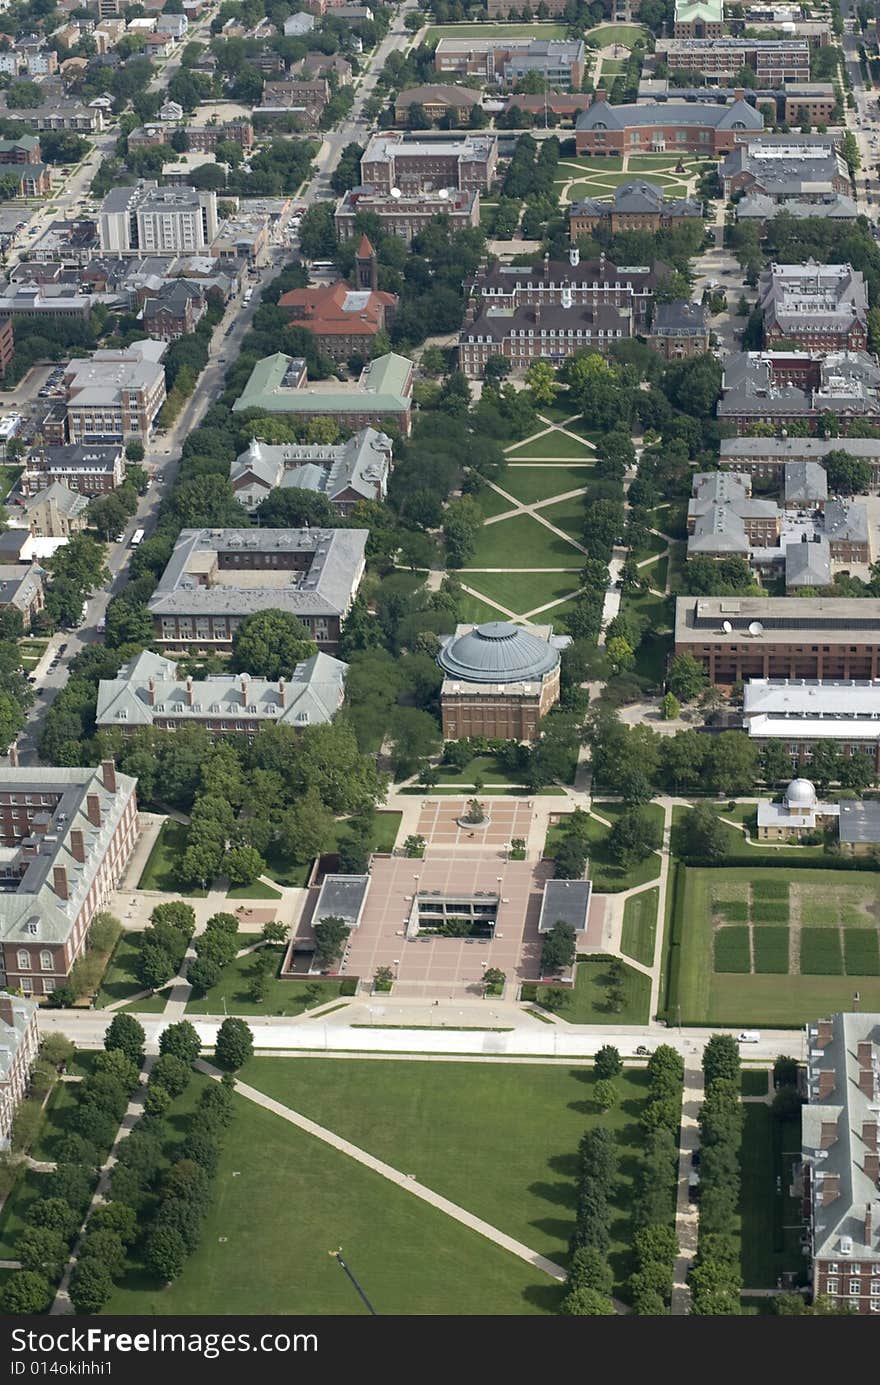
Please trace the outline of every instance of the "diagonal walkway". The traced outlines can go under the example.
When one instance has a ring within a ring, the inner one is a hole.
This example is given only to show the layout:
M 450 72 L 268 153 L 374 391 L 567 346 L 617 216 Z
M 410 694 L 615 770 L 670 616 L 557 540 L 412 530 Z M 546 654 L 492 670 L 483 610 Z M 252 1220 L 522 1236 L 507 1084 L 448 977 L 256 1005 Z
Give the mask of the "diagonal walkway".
M 558 1265 L 422 1184 L 413 1176 L 403 1173 L 292 1109 L 237 1079 L 235 1089 L 239 1094 L 342 1153 L 499 1246 L 540 1270 L 558 1283 L 565 1283 L 567 1273 Z M 219 1080 L 222 1075 L 218 1068 L 200 1059 L 195 1066 L 208 1075 Z

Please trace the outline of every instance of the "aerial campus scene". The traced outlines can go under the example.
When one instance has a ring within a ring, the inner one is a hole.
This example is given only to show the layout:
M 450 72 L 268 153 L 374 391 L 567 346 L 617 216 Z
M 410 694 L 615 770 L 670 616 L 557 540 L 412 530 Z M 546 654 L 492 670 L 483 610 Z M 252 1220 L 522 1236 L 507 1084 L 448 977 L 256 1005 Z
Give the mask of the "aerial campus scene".
M 879 0 L 539 0 L 369 0 L 0 0 L 0 1313 L 5 1319 L 329 1317 L 876 1316 L 880 1326 L 880 20 Z

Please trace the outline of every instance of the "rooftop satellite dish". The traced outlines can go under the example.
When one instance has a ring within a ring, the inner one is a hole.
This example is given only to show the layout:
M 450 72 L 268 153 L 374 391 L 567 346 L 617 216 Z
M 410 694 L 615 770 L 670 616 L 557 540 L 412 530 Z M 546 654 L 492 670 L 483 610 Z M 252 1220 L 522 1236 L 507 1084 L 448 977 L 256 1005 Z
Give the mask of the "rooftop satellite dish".
M 397 199 L 401 197 L 402 193 L 400 188 L 393 187 L 390 192 L 391 197 Z
M 756 636 L 761 635 L 764 631 L 763 623 L 759 621 L 754 621 L 749 624 L 748 630 L 750 635 Z
M 722 629 L 725 634 L 729 634 L 732 633 L 733 629 L 731 622 L 728 620 L 724 620 L 722 624 Z
M 449 189 L 443 188 L 438 191 L 438 198 L 442 200 L 447 200 L 449 197 Z

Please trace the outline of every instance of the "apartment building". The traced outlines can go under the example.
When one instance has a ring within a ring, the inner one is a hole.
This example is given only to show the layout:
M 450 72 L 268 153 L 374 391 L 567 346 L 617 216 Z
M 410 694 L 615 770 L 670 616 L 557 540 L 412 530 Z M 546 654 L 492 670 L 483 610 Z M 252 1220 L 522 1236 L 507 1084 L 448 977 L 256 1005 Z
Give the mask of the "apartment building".
M 23 135 L 16 138 L 0 140 L 0 165 L 37 164 L 41 162 L 42 158 L 40 142 L 37 136 L 29 135 Z
M 342 627 L 358 589 L 365 567 L 366 530 L 278 529 L 183 529 L 167 566 L 148 605 L 153 618 L 155 643 L 166 649 L 198 648 L 228 650 L 240 622 L 256 612 L 272 608 L 288 611 L 300 619 L 323 651 L 336 652 Z
M 583 81 L 585 62 L 585 46 L 581 40 L 547 40 L 531 38 L 502 38 L 489 33 L 483 38 L 476 29 L 473 37 L 440 39 L 434 52 L 434 67 L 439 72 L 479 77 L 487 82 L 509 86 L 534 71 L 552 85 L 579 87 Z
M 712 157 L 733 150 L 738 133 L 763 129 L 764 117 L 742 98 L 729 105 L 714 105 L 695 103 L 674 103 L 610 105 L 603 90 L 597 90 L 592 105 L 578 117 L 576 124 L 576 153 L 589 155 L 670 152 L 697 152 Z
M 205 253 L 217 235 L 218 225 L 216 193 L 187 187 L 160 187 L 154 182 L 141 182 L 137 186 L 112 189 L 103 200 L 99 221 L 100 240 L 102 252 L 119 255 L 136 254 L 169 255 Z
M 21 481 L 23 494 L 30 496 L 55 483 L 60 483 L 72 491 L 88 497 L 105 494 L 123 484 L 125 477 L 125 454 L 122 445 L 76 445 L 68 446 L 47 446 L 36 449 L 28 455 Z
M 237 500 L 251 513 L 274 489 L 285 488 L 307 489 L 325 496 L 329 502 L 341 515 L 348 516 L 360 501 L 381 501 L 385 498 L 393 453 L 392 443 L 388 435 L 366 427 L 343 443 L 329 445 L 311 444 L 269 444 L 254 438 L 245 452 L 239 455 L 230 465 L 230 481 Z
M 408 138 L 403 134 L 374 134 L 370 139 L 361 161 L 362 183 L 388 196 L 395 187 L 405 194 L 413 194 L 445 188 L 487 190 L 495 178 L 498 153 L 498 141 L 495 135 L 444 136 L 436 140 L 423 135 L 417 139 Z
M 689 653 L 701 663 L 714 685 L 729 686 L 749 678 L 880 679 L 880 600 L 791 596 L 770 598 L 746 597 L 678 597 L 676 603 L 674 653 Z
M 39 1052 L 39 1036 L 37 1022 L 37 1005 L 32 1001 L 0 991 L 0 1150 L 8 1150 L 13 1120 L 27 1092 L 31 1068 Z
M 272 681 L 244 674 L 212 676 L 201 679 L 180 675 L 177 662 L 145 650 L 120 668 L 115 679 L 99 681 L 95 722 L 99 729 L 117 729 L 128 737 L 143 726 L 172 732 L 183 726 L 201 725 L 213 736 L 244 735 L 251 739 L 264 724 L 288 725 L 297 730 L 330 722 L 343 705 L 348 665 L 321 651 L 296 666 L 290 679 Z
M 50 994 L 66 981 L 74 961 L 85 949 L 89 927 L 96 913 L 105 908 L 121 879 L 139 833 L 135 780 L 119 773 L 109 759 L 98 768 L 12 767 L 5 769 L 0 790 L 0 844 L 5 849 L 0 864 L 0 967 L 3 983 L 36 998 Z
M 166 397 L 165 372 L 160 360 L 166 348 L 166 343 L 149 339 L 120 350 L 98 350 L 88 359 L 71 361 L 65 369 L 64 382 L 67 394 L 67 425 L 69 441 L 74 444 L 123 443 L 133 439 L 144 441 L 149 438 Z
M 712 79 L 733 80 L 744 66 L 755 70 L 758 85 L 774 87 L 790 81 L 808 81 L 810 73 L 810 44 L 805 38 L 783 37 L 776 39 L 761 39 L 721 37 L 699 38 L 677 38 L 669 40 L 658 40 L 655 54 L 667 63 L 670 69 L 689 72 Z
M 868 341 L 868 297 L 864 276 L 848 264 L 820 264 L 811 258 L 806 264 L 792 265 L 771 263 L 761 276 L 758 286 L 758 306 L 762 312 L 765 343 L 769 348 L 782 341 L 793 342 L 808 351 L 866 351 Z
M 813 1296 L 828 1296 L 834 1304 L 864 1314 L 880 1314 L 880 1147 L 878 1117 L 880 1106 L 880 1013 L 848 1013 L 840 1012 L 806 1026 L 807 1076 L 807 1102 L 802 1109 L 802 1190 L 812 1266 Z
M 409 243 L 436 215 L 448 216 L 453 230 L 479 226 L 480 194 L 478 188 L 460 191 L 443 188 L 434 193 L 428 192 L 406 195 L 395 189 L 398 195 L 380 193 L 370 187 L 360 187 L 348 191 L 336 205 L 334 221 L 339 240 L 347 240 L 359 234 L 357 219 L 360 214 L 377 217 L 383 233 L 397 235 Z

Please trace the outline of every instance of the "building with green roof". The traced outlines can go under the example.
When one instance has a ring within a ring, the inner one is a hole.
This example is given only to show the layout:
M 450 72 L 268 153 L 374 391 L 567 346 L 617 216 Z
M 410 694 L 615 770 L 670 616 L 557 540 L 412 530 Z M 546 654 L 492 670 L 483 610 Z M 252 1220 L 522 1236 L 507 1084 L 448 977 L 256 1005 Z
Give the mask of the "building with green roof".
M 233 406 L 233 411 L 259 410 L 272 414 L 296 415 L 306 420 L 315 417 L 332 417 L 344 426 L 356 429 L 367 427 L 384 428 L 393 420 L 405 437 L 409 435 L 411 424 L 411 399 L 414 367 L 411 360 L 395 353 L 389 353 L 373 360 L 365 367 L 356 383 L 342 383 L 335 379 L 309 382 L 304 360 L 280 352 L 259 361 L 254 368 L 242 394 Z

